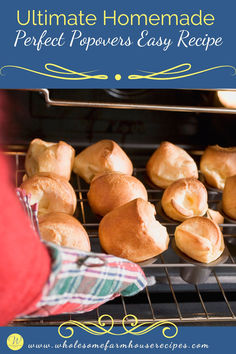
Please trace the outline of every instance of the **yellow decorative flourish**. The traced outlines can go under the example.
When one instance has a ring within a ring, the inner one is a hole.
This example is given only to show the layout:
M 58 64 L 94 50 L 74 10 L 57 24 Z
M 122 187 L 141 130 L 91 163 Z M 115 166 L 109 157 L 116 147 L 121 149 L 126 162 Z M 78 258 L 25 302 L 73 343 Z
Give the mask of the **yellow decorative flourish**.
M 149 332 L 158 327 L 163 326 L 162 333 L 164 337 L 169 338 L 173 338 L 177 335 L 178 331 L 177 326 L 173 323 L 169 321 L 165 321 L 165 320 L 157 322 L 151 323 L 153 322 L 144 322 L 138 325 L 138 320 L 136 316 L 131 314 L 125 316 L 122 321 L 122 324 L 124 331 L 120 333 L 113 332 L 114 324 L 114 320 L 112 316 L 106 314 L 101 316 L 100 316 L 98 320 L 98 324 L 91 322 L 82 323 L 77 321 L 70 320 L 63 323 L 59 326 L 58 331 L 59 335 L 63 338 L 71 338 L 74 334 L 74 328 L 70 326 L 76 326 L 82 329 L 91 334 L 99 336 L 107 334 L 118 336 L 122 336 L 127 334 L 138 335 L 143 335 Z M 109 319 L 111 324 L 109 328 L 105 328 L 106 324 L 103 322 L 105 318 Z M 167 331 L 171 331 L 171 328 L 175 330 L 174 334 L 170 335 L 165 334 Z M 129 325 L 130 327 L 128 328 L 126 323 L 125 323 L 128 319 L 132 319 L 132 321 Z M 62 328 L 70 332 L 66 335 L 62 334 Z M 94 327 L 92 328 L 88 326 Z
M 79 72 L 69 69 L 63 67 L 52 63 L 46 63 L 44 67 L 47 72 L 42 72 L 23 67 L 14 65 L 6 65 L 0 68 L 0 75 L 3 75 L 2 70 L 8 68 L 13 68 L 22 70 L 30 72 L 39 75 L 57 79 L 66 80 L 83 80 L 94 79 L 101 80 L 105 80 L 109 79 L 107 75 L 90 75 L 93 71 L 83 72 Z M 58 74 L 59 75 L 54 75 L 50 73 Z
M 195 72 L 189 73 L 185 73 L 190 71 L 192 67 L 193 66 L 189 63 L 184 63 L 179 65 L 163 70 L 159 72 L 155 72 L 141 71 L 142 72 L 147 73 L 147 75 L 130 75 L 129 74 L 128 79 L 133 80 L 141 79 L 158 80 L 173 80 L 194 76 L 214 70 L 219 69 L 225 68 L 229 68 L 233 69 L 234 73 L 235 76 L 236 72 L 236 68 L 234 66 L 228 65 L 223 65 L 212 67 Z

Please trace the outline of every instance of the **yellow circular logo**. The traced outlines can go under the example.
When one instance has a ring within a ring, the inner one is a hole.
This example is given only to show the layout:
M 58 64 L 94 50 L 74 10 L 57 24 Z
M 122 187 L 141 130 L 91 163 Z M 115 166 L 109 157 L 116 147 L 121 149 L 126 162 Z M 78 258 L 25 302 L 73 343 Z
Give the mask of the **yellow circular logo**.
M 20 334 L 14 333 L 10 335 L 9 335 L 7 339 L 7 345 L 10 349 L 15 351 L 19 350 L 23 347 L 24 343 L 24 339 L 23 338 Z

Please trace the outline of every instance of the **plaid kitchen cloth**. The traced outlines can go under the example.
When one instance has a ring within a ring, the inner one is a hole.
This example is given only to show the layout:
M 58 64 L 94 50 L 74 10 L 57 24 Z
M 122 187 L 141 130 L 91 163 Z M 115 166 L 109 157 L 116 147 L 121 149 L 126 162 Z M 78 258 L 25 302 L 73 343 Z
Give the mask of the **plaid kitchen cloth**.
M 38 211 L 38 204 L 30 205 L 30 198 L 31 198 L 30 194 L 27 195 L 25 191 L 19 188 L 17 188 L 16 191 L 17 196 L 24 210 L 30 219 L 32 228 L 36 231 L 39 236 L 40 234 L 38 224 L 38 217 L 37 219 Z
M 142 270 L 138 265 L 127 260 L 110 255 L 87 252 L 61 247 L 49 242 L 42 241 L 47 247 L 51 256 L 52 262 L 51 273 L 47 282 L 44 287 L 41 300 L 24 314 L 22 314 L 18 317 L 31 317 L 46 316 L 67 313 L 81 313 L 90 311 L 120 295 L 127 296 L 133 296 L 142 290 L 147 284 L 146 278 Z M 33 228 L 39 233 L 37 214 L 37 205 L 30 207 L 30 196 L 28 196 L 21 190 L 17 188 L 17 195 L 24 209 L 30 217 Z

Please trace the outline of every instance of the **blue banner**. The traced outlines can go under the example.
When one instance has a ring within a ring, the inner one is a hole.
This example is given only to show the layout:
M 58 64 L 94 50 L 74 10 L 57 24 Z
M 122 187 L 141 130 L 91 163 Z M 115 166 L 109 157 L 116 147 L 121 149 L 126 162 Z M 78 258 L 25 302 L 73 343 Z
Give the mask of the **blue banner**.
M 25 0 L 20 2 L 6 1 L 1 3 L 0 22 L 1 29 L 0 44 L 0 88 L 36 88 L 40 87 L 57 88 L 199 88 L 236 88 L 236 53 L 234 40 L 236 4 L 235 0 L 216 1 L 162 0 L 164 1 L 149 0 L 145 1 L 129 0 L 110 1 L 106 0 L 48 1 L 44 0 L 36 1 Z
M 143 334 L 140 334 L 142 328 L 135 332 L 129 331 L 124 334 L 124 329 L 120 327 L 115 327 L 110 333 L 108 328 L 103 327 L 103 331 L 98 334 L 94 334 L 85 329 L 75 327 L 65 328 L 60 332 L 57 327 L 4 327 L 0 328 L 0 350 L 1 354 L 16 352 L 23 353 L 79 353 L 86 353 L 90 352 L 97 353 L 104 353 L 108 352 L 113 353 L 144 353 L 147 351 L 150 353 L 160 352 L 161 353 L 205 353 L 210 354 L 235 353 L 235 327 L 179 327 L 177 332 L 167 324 L 169 328 L 157 326 Z M 97 333 L 98 329 L 93 327 Z

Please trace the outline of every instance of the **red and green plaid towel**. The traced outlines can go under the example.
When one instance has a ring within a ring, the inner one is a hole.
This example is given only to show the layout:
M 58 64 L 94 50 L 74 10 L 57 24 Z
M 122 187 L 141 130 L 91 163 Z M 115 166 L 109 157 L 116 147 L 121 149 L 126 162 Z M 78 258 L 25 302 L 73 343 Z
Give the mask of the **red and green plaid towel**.
M 38 304 L 29 310 L 27 314 L 21 314 L 20 317 L 25 316 L 46 316 L 67 313 L 81 313 L 93 310 L 102 304 L 113 299 L 121 294 L 124 296 L 131 296 L 141 291 L 147 284 L 145 275 L 142 270 L 138 265 L 123 259 L 110 255 L 94 253 L 90 253 L 72 249 L 64 248 L 48 242 L 43 241 L 48 248 L 52 259 L 52 267 L 50 276 L 46 285 L 44 286 L 42 298 Z M 29 217 L 35 230 L 39 233 L 37 214 L 37 205 L 30 207 L 29 198 L 22 190 L 17 189 L 17 195 Z

